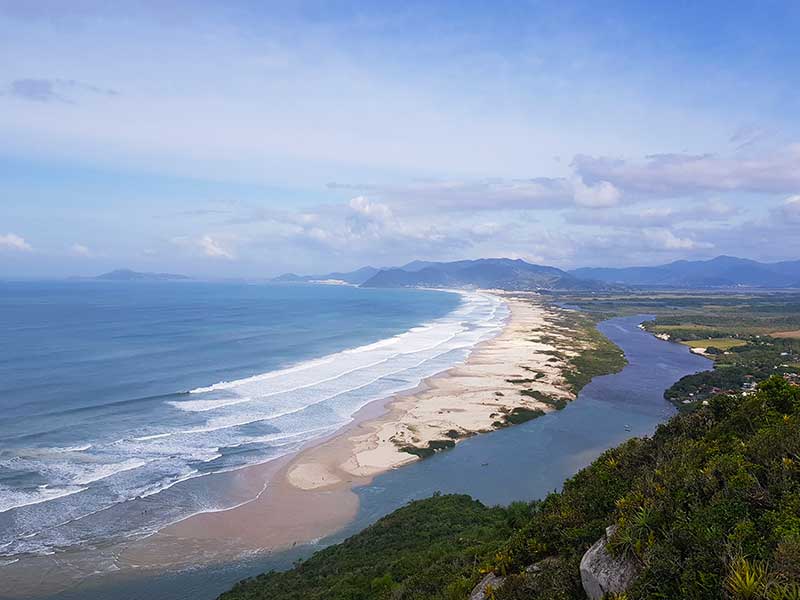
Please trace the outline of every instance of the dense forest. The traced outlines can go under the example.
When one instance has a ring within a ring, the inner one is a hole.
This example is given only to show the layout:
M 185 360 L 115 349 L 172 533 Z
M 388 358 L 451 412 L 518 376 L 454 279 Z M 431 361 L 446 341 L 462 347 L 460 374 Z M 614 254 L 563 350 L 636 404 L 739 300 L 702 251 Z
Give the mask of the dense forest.
M 286 600 L 338 599 L 342 600 L 409 599 L 463 600 L 488 571 L 504 576 L 504 582 L 488 592 L 492 600 L 585 599 L 579 571 L 580 558 L 611 524 L 617 527 L 608 544 L 611 554 L 633 562 L 638 574 L 624 596 L 627 600 L 676 598 L 794 600 L 800 597 L 800 388 L 776 375 L 761 382 L 754 394 L 720 395 L 659 427 L 652 438 L 633 439 L 609 451 L 564 484 L 563 490 L 535 503 L 516 503 L 506 507 L 487 507 L 465 496 L 437 496 L 409 504 L 340 544 L 321 551 L 288 572 L 266 574 L 241 583 L 221 597 L 225 600 L 277 599 Z

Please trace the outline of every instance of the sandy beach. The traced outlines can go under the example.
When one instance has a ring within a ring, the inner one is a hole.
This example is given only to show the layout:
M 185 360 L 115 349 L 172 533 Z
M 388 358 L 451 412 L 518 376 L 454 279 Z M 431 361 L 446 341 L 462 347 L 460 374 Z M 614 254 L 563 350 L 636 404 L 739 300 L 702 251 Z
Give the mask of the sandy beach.
M 511 316 L 500 334 L 475 348 L 465 363 L 427 380 L 414 391 L 370 404 L 355 415 L 353 422 L 339 432 L 291 457 L 242 470 L 237 480 L 254 490 L 267 483 L 266 491 L 253 501 L 230 510 L 196 515 L 166 528 L 150 538 L 130 545 L 120 557 L 120 562 L 138 566 L 179 564 L 187 555 L 206 556 L 212 541 L 217 553 L 224 552 L 230 560 L 231 553 L 270 551 L 310 542 L 332 534 L 352 520 L 358 509 L 358 498 L 352 488 L 367 484 L 377 474 L 419 460 L 419 454 L 450 446 L 467 437 L 511 425 L 515 416 L 529 419 L 554 410 L 554 402 L 571 400 L 574 396 L 561 375 L 567 359 L 575 353 L 575 339 L 558 323 L 560 310 L 549 307 L 535 295 L 525 298 L 507 296 Z

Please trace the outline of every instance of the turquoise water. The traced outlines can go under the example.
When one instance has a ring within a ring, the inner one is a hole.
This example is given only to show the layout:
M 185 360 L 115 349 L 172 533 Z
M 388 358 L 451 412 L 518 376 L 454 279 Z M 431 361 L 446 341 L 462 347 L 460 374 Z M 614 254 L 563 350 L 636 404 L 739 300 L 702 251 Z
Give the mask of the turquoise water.
M 88 584 L 74 591 L 54 596 L 50 600 L 211 600 L 238 580 L 267 570 L 289 568 L 293 562 L 328 544 L 339 542 L 410 500 L 429 496 L 437 491 L 469 494 L 489 504 L 541 498 L 551 491 L 560 489 L 563 481 L 588 464 L 604 450 L 634 436 L 651 434 L 659 424 L 674 414 L 674 408 L 662 398 L 664 390 L 682 376 L 710 368 L 711 361 L 690 353 L 687 347 L 660 341 L 637 327 L 646 316 L 613 319 L 601 323 L 600 329 L 625 351 L 629 365 L 619 373 L 596 378 L 582 390 L 577 399 L 563 410 L 523 424 L 465 440 L 451 450 L 376 477 L 371 484 L 357 490 L 361 501 L 360 511 L 353 523 L 337 534 L 315 545 L 302 547 L 274 556 L 182 573 L 173 573 L 147 579 L 118 580 L 110 584 Z
M 417 290 L 374 290 L 340 286 L 95 282 L 0 283 L 0 569 L 23 556 L 57 554 L 68 549 L 143 536 L 190 514 L 226 508 L 243 498 L 231 499 L 205 475 L 233 470 L 290 453 L 310 439 L 331 432 L 349 421 L 353 413 L 370 401 L 416 386 L 420 380 L 463 360 L 473 345 L 497 331 L 507 313 L 503 304 L 493 296 Z

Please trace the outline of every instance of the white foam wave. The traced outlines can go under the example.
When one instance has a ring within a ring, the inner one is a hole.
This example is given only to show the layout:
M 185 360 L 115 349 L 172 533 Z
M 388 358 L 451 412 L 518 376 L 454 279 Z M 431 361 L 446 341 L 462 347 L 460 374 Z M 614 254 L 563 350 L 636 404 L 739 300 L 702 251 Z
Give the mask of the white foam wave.
M 252 397 L 240 397 L 238 398 L 216 400 L 205 400 L 169 401 L 168 404 L 180 410 L 188 412 L 205 412 L 252 401 Z
M 126 436 L 115 441 L 60 449 L 66 456 L 48 461 L 46 469 L 33 463 L 17 465 L 36 470 L 55 487 L 37 490 L 28 498 L 12 498 L 0 487 L 0 509 L 42 502 L 90 489 L 109 489 L 116 501 L 156 495 L 186 480 L 235 469 L 281 456 L 299 448 L 303 443 L 336 430 L 353 418 L 355 412 L 370 402 L 416 386 L 424 378 L 448 369 L 467 357 L 475 345 L 498 332 L 508 313 L 502 300 L 482 293 L 462 293 L 460 306 L 447 315 L 393 337 L 267 373 L 193 389 L 191 400 L 175 400 L 164 404 L 171 408 L 135 437 Z M 81 503 L 80 515 L 109 505 Z
M 91 444 L 85 444 L 83 445 L 79 445 L 63 447 L 50 448 L 46 450 L 56 453 L 69 452 L 84 452 L 89 450 L 94 446 Z
M 72 480 L 72 483 L 78 485 L 87 485 L 94 482 L 102 480 L 126 471 L 135 470 L 148 464 L 146 460 L 130 459 L 122 462 L 106 464 L 98 464 L 92 468 L 86 469 L 83 473 Z
M 47 486 L 41 486 L 33 490 L 23 490 L 0 487 L 0 513 L 6 512 L 10 510 L 23 507 L 46 502 L 85 491 L 88 487 L 78 486 L 72 486 L 51 488 Z
M 252 383 L 258 383 L 271 380 L 333 363 L 342 357 L 363 354 L 397 346 L 414 336 L 435 329 L 437 325 L 441 325 L 446 320 L 440 319 L 438 323 L 435 321 L 412 328 L 405 332 L 376 342 L 343 351 L 324 357 L 302 362 L 287 368 L 256 375 L 232 381 L 221 381 L 210 386 L 200 387 L 190 390 L 189 394 L 199 394 L 233 389 L 242 387 Z M 451 316 L 455 315 L 460 316 L 463 309 L 456 309 L 447 321 L 461 325 Z M 398 354 L 414 352 L 420 349 L 397 351 Z M 280 393 L 284 391 L 294 391 L 294 389 L 288 389 L 273 393 Z M 336 376 L 345 375 L 352 371 L 346 371 Z M 305 384 L 302 388 L 314 384 Z M 364 367 L 360 366 L 353 371 Z

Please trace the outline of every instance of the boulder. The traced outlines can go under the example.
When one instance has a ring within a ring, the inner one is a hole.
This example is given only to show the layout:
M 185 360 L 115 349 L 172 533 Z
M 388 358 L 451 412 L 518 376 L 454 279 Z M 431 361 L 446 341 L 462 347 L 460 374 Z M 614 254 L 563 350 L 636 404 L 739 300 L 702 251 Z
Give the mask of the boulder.
M 635 579 L 639 572 L 639 564 L 632 558 L 610 556 L 607 547 L 608 541 L 615 531 L 615 526 L 611 526 L 606 529 L 605 535 L 594 544 L 583 556 L 580 565 L 580 574 L 584 590 L 590 600 L 600 600 L 607 594 L 620 594 L 626 591 Z
M 469 597 L 469 600 L 486 600 L 487 588 L 496 589 L 502 584 L 505 578 L 494 574 L 495 573 L 488 573 L 473 589 Z

